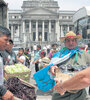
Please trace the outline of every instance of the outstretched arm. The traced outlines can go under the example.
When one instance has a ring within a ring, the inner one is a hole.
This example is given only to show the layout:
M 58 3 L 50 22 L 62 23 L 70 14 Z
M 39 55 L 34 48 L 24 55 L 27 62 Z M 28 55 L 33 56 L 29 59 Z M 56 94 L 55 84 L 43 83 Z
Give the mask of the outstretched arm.
M 72 90 L 86 88 L 84 87 L 90 86 L 90 67 L 76 74 L 75 76 L 68 80 L 63 83 L 62 86 L 64 88 L 67 90 Z
M 55 86 L 55 88 L 61 95 L 65 94 L 63 92 L 70 90 L 81 89 L 86 88 L 84 87 L 90 86 L 90 67 L 78 73 L 70 79 L 62 83 L 60 83 L 57 79 L 56 82 L 57 82 Z M 57 87 L 62 87 L 60 88 Z

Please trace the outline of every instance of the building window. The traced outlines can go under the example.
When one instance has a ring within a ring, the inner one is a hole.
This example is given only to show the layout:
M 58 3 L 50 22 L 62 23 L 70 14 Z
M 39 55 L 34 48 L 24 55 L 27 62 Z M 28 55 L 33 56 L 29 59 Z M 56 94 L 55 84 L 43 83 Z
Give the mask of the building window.
M 67 32 L 67 25 L 63 25 L 63 33 L 66 34 Z
M 68 16 L 68 19 L 72 19 L 72 16 Z
M 48 28 L 48 25 L 45 25 L 45 28 Z
M 36 21 L 33 20 L 31 21 L 32 25 L 31 23 L 32 27 L 32 28 L 36 28 Z
M 51 28 L 54 28 L 54 25 L 51 25 Z
M 33 41 L 35 41 L 36 37 L 36 32 L 33 32 Z
M 47 41 L 47 32 L 45 32 L 44 39 L 45 37 L 45 41 Z
M 46 30 L 48 28 L 49 22 L 48 20 L 45 20 L 45 26 L 44 26 Z
M 67 16 L 62 16 L 62 19 L 67 19 Z
M 14 16 L 15 20 L 17 17 L 18 16 Z
M 28 32 L 29 32 L 29 21 L 27 19 L 25 22 L 25 31 Z
M 36 28 L 36 25 L 33 25 L 33 28 Z
M 38 22 L 38 28 L 42 28 L 42 21 L 40 19 Z
M 38 28 L 42 28 L 42 25 L 40 24 L 39 23 Z
M 69 26 L 69 31 L 73 30 L 73 26 Z

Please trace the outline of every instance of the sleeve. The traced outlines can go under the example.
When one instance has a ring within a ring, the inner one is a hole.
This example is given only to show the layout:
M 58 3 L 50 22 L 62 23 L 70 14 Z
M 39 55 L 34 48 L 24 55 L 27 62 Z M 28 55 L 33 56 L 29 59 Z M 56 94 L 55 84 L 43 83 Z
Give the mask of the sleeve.
M 19 58 L 25 60 L 25 56 L 22 56 Z
M 84 50 L 84 54 L 86 59 L 86 62 L 89 66 L 90 64 L 90 54 L 85 51 Z
M 42 59 L 39 59 L 40 64 L 42 61 Z
M 35 54 L 34 61 L 40 58 L 40 52 L 39 51 Z
M 87 64 L 90 65 L 90 54 L 87 53 Z
M 7 91 L 7 89 L 3 86 L 0 85 L 0 96 L 4 96 L 4 95 Z

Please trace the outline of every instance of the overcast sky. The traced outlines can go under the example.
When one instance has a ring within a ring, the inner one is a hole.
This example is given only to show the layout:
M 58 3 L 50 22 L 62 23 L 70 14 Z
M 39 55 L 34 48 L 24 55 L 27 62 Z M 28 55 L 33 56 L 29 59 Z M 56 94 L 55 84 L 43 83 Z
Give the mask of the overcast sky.
M 56 0 L 54 1 L 58 1 L 59 6 L 61 10 L 77 10 L 82 7 L 85 6 L 90 6 L 90 0 Z M 8 2 L 9 9 L 12 10 L 16 10 L 14 9 L 18 10 L 16 9 L 21 9 L 22 4 L 24 0 L 4 0 L 7 4 Z

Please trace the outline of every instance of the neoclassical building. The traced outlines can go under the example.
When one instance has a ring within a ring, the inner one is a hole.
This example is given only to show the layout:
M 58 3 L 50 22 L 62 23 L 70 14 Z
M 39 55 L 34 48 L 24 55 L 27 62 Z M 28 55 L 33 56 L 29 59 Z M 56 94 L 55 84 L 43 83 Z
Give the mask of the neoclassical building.
M 22 7 L 22 10 L 10 10 L 9 13 L 9 27 L 10 29 L 12 34 L 11 38 L 14 40 L 15 46 L 28 47 L 33 46 L 35 44 L 41 44 L 43 46 L 49 44 L 56 43 L 60 43 L 59 40 L 59 39 L 62 35 L 63 37 L 65 33 L 70 30 L 74 30 L 73 17 L 75 11 L 63 11 L 59 9 L 58 2 L 53 0 L 28 0 L 23 2 L 21 9 Z

